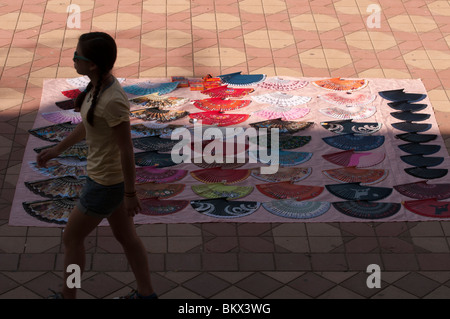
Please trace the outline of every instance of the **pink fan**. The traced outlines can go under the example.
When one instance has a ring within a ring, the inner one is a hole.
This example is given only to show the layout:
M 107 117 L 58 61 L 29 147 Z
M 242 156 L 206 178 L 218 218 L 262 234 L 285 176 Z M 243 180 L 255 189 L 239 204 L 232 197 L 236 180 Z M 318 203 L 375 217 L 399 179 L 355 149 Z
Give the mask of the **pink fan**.
M 59 124 L 62 123 L 70 122 L 73 124 L 79 124 L 82 120 L 80 113 L 73 110 L 63 110 L 59 111 L 46 113 L 42 113 L 42 117 L 48 121 Z
M 318 110 L 323 114 L 335 118 L 344 120 L 351 119 L 365 119 L 370 117 L 376 113 L 376 106 L 352 106 L 350 107 L 341 108 L 339 107 L 331 107 Z
M 173 169 L 158 168 L 149 166 L 150 167 L 136 167 L 136 183 L 146 183 L 150 182 L 159 183 L 172 183 L 178 181 L 182 179 L 186 176 L 188 172 L 187 170 Z
M 288 80 L 277 77 L 275 78 L 267 79 L 267 80 L 263 82 L 258 84 L 258 87 L 278 91 L 290 91 L 299 89 L 305 87 L 308 83 L 307 81 L 295 80 Z
M 320 98 L 331 104 L 339 106 L 363 106 L 373 102 L 376 96 L 374 95 L 359 93 L 351 93 L 349 92 L 344 94 L 336 93 L 326 93 L 328 94 L 317 96 Z
M 288 121 L 298 119 L 303 117 L 309 113 L 310 109 L 308 108 L 295 108 L 288 110 L 281 108 L 274 107 L 274 108 L 262 110 L 255 113 L 254 114 L 262 118 L 269 119 L 277 119 L 281 118 L 283 120 Z
M 349 167 L 354 166 L 358 168 L 362 168 L 374 166 L 382 162 L 385 157 L 385 153 L 379 152 L 365 152 L 357 153 L 352 150 L 348 150 L 344 151 L 335 153 L 322 155 L 322 157 L 332 163 L 340 166 Z

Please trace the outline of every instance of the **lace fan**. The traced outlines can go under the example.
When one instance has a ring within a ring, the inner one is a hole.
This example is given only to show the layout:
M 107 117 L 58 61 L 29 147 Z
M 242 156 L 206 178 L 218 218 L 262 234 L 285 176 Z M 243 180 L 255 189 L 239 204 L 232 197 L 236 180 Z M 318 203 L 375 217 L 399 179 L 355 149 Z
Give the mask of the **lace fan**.
M 280 107 L 291 107 L 304 104 L 310 101 L 312 97 L 305 96 L 301 96 L 293 95 L 282 92 L 274 92 L 272 93 L 268 93 L 260 95 L 252 96 L 253 100 L 258 103 L 269 104 Z
M 339 119 L 354 119 L 356 120 L 361 119 L 365 119 L 370 117 L 376 113 L 376 106 L 365 105 L 367 106 L 358 106 L 342 108 L 338 107 L 332 107 L 320 109 L 319 108 L 319 112 L 327 116 Z
M 333 153 L 322 155 L 323 158 L 332 163 L 340 166 L 349 167 L 364 168 L 374 166 L 382 162 L 385 157 L 385 153 L 379 152 L 370 152 L 356 153 L 352 150 L 345 150 L 345 151 Z
M 390 217 L 398 213 L 401 207 L 400 203 L 385 202 L 365 201 L 344 201 L 342 202 L 333 202 L 332 204 L 337 210 L 345 215 L 357 218 L 364 219 L 381 219 L 385 218 Z
M 388 174 L 388 170 L 382 169 L 362 169 L 354 167 L 346 167 L 342 168 L 327 170 L 322 170 L 323 174 L 333 180 L 340 183 L 351 183 L 358 182 L 362 185 L 370 185 L 375 184 L 380 182 L 386 178 Z
M 331 206 L 330 202 L 314 201 L 299 201 L 295 199 L 282 199 L 263 203 L 262 205 L 268 212 L 280 217 L 294 219 L 309 219 L 317 217 L 322 215 L 328 211 Z
M 450 183 L 445 183 L 429 184 L 427 180 L 421 181 L 393 186 L 394 189 L 398 191 L 402 195 L 417 199 L 422 199 L 435 198 L 439 200 L 450 198 Z
M 283 108 L 277 107 L 271 107 L 273 108 L 269 108 L 258 111 L 253 114 L 257 116 L 266 119 L 276 119 L 280 118 L 287 121 L 294 120 L 301 118 L 305 116 L 310 112 L 310 108 L 293 108 L 288 110 Z
M 276 182 L 274 183 L 257 184 L 256 187 L 261 193 L 269 197 L 277 199 L 281 199 L 294 198 L 298 200 L 307 200 L 318 196 L 324 191 L 324 187 L 320 186 L 300 185 L 294 184 L 290 182 Z
M 317 96 L 323 100 L 331 104 L 343 107 L 348 107 L 363 106 L 373 102 L 376 97 L 375 95 L 359 93 L 357 94 L 349 92 L 345 94 L 333 93 L 329 93 L 322 95 Z
M 277 77 L 273 78 L 270 78 L 265 80 L 265 81 L 258 84 L 258 87 L 265 89 L 267 89 L 284 92 L 289 91 L 300 89 L 304 87 L 309 83 L 308 81 L 294 80 L 290 80 L 284 79 Z
M 311 82 L 314 85 L 321 88 L 332 91 L 345 92 L 350 92 L 358 90 L 365 88 L 369 84 L 368 80 L 363 79 L 351 80 L 346 80 L 339 78 L 329 78 L 331 79 L 319 80 Z

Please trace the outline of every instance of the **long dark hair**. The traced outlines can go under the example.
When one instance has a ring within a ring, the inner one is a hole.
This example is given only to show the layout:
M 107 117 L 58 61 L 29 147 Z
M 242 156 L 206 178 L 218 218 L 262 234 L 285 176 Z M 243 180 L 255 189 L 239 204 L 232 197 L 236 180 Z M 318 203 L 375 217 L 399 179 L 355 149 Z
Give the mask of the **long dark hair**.
M 94 119 L 94 112 L 98 99 L 102 82 L 105 75 L 111 71 L 117 58 L 117 47 L 115 41 L 109 34 L 101 32 L 89 32 L 81 35 L 79 39 L 79 45 L 82 49 L 83 56 L 92 61 L 98 68 L 98 83 L 95 84 L 95 89 L 93 93 L 92 102 L 89 110 L 87 114 L 87 120 L 90 125 L 93 125 Z M 75 109 L 81 109 L 81 106 L 87 94 L 94 86 L 90 81 L 85 91 L 78 95 L 75 101 Z

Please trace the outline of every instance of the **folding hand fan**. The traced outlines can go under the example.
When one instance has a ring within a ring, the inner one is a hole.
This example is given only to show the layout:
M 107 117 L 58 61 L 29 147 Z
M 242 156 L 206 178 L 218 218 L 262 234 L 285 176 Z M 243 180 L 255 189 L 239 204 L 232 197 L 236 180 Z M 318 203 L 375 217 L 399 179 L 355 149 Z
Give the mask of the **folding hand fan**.
M 396 112 L 392 112 L 389 114 L 395 118 L 402 121 L 423 121 L 429 119 L 431 115 L 430 114 L 422 113 L 414 113 L 410 111 L 400 111 Z
M 412 93 L 408 93 L 404 92 L 404 89 L 397 89 L 395 90 L 391 90 L 381 91 L 380 90 L 379 95 L 385 99 L 396 102 L 403 101 L 413 102 L 417 102 L 422 100 L 427 96 L 426 94 Z
M 410 143 L 425 143 L 436 139 L 438 135 L 434 134 L 428 134 L 408 133 L 403 133 L 401 134 L 395 135 L 395 138 L 397 138 Z
M 331 206 L 330 202 L 310 201 L 299 201 L 295 199 L 282 199 L 268 202 L 262 203 L 262 206 L 269 212 L 277 216 L 293 219 L 308 219 L 317 217 L 322 215 L 328 211 Z
M 202 124 L 224 126 L 235 125 L 246 121 L 250 116 L 249 114 L 228 114 L 222 113 L 218 111 L 211 111 L 207 112 L 204 112 L 188 114 L 190 118 L 200 120 Z
M 72 99 L 68 100 L 60 101 L 55 102 L 55 103 L 60 109 L 65 110 L 71 110 L 75 108 L 75 101 Z
M 185 200 L 161 200 L 157 198 L 147 198 L 141 200 L 141 204 L 142 208 L 141 214 L 151 216 L 162 216 L 176 213 L 182 210 L 188 206 L 189 201 Z
M 165 199 L 173 197 L 183 192 L 185 185 L 183 184 L 177 184 L 157 183 L 151 182 L 149 183 L 145 183 L 136 185 L 136 189 L 137 195 L 140 199 L 155 198 L 161 199 Z
M 47 167 L 38 167 L 36 162 L 31 162 L 29 163 L 32 169 L 41 174 L 51 177 L 73 176 L 82 177 L 87 176 L 87 172 L 86 167 L 87 161 L 82 161 L 77 158 L 57 158 L 47 161 Z
M 384 144 L 385 138 L 384 136 L 364 135 L 356 135 L 351 133 L 349 134 L 344 134 L 323 138 L 323 139 L 328 145 L 344 150 L 366 151 L 370 150 L 375 149 Z
M 396 110 L 409 112 L 420 111 L 426 108 L 427 106 L 427 104 L 421 104 L 411 103 L 407 101 L 396 101 L 398 102 L 393 102 L 387 103 L 390 107 Z
M 255 112 L 254 115 L 255 115 L 262 118 L 271 119 L 275 119 L 280 118 L 287 121 L 291 120 L 295 120 L 303 117 L 309 113 L 311 109 L 307 108 L 295 108 L 289 109 L 289 110 L 277 107 L 271 107 L 273 108 L 269 108 L 259 111 Z
M 351 119 L 347 120 L 329 121 L 324 122 L 320 122 L 321 126 L 331 132 L 338 134 L 347 134 L 351 133 L 358 134 L 369 135 L 374 133 L 380 130 L 382 126 L 382 123 L 374 122 L 355 122 Z
M 326 189 L 332 194 L 340 198 L 347 200 L 360 200 L 371 201 L 380 200 L 385 198 L 391 195 L 393 188 L 381 187 L 364 186 L 357 182 L 355 183 L 335 184 L 329 185 L 325 185 Z
M 344 183 L 351 183 L 358 182 L 362 185 L 370 185 L 375 184 L 380 182 L 386 178 L 388 174 L 388 170 L 380 169 L 361 169 L 353 167 L 344 167 L 346 168 L 341 168 L 322 171 L 324 175 L 337 182 Z
M 428 217 L 437 218 L 450 218 L 450 201 L 439 201 L 433 197 L 429 199 L 413 200 L 403 202 L 404 207 L 410 211 L 416 214 Z
M 246 169 L 224 169 L 220 168 L 209 168 L 205 169 L 197 170 L 190 172 L 191 176 L 197 180 L 204 183 L 217 183 L 232 184 L 240 182 L 248 178 L 250 174 L 250 170 Z
M 262 174 L 260 168 L 251 169 L 251 176 L 257 179 L 268 182 L 279 182 L 288 181 L 294 183 L 305 179 L 312 174 L 312 168 L 308 167 L 280 167 L 276 173 L 272 174 Z
M 134 138 L 132 139 L 133 145 L 134 147 L 141 150 L 150 151 L 154 151 L 167 152 L 172 150 L 173 146 L 174 146 L 179 142 L 178 140 L 174 140 L 161 138 L 157 136 L 149 136 L 147 137 Z
M 68 217 L 71 212 L 76 205 L 76 201 L 67 197 L 62 199 L 49 199 L 41 201 L 37 201 L 25 202 L 23 204 L 24 210 L 30 215 L 42 221 L 50 223 L 63 224 L 67 224 Z
M 82 93 L 83 92 L 79 89 L 73 89 L 69 90 L 65 90 L 60 92 L 64 95 L 64 96 L 68 98 L 73 99 L 77 98 L 78 95 Z
M 144 137 L 151 136 L 157 136 L 170 135 L 175 129 L 179 128 L 183 128 L 185 126 L 180 125 L 176 125 L 157 123 L 152 123 L 148 122 L 150 123 L 145 123 L 135 124 L 131 125 L 131 133 L 136 136 Z
M 36 181 L 24 182 L 25 186 L 34 193 L 44 197 L 51 198 L 72 198 L 79 197 L 82 189 L 86 182 L 86 178 L 77 178 L 73 176 L 64 176 L 60 177 Z
M 210 168 L 214 168 L 233 169 L 238 168 L 244 166 L 247 162 L 248 164 L 248 158 L 246 157 L 244 162 L 242 163 L 238 161 L 238 157 L 236 156 L 231 158 L 227 157 L 220 159 L 222 160 L 221 164 L 220 162 L 212 161 L 211 163 L 207 162 L 206 161 L 205 157 L 202 156 L 201 158 L 194 157 L 192 160 L 193 164 L 194 164 L 199 167 L 207 169 Z
M 219 98 L 207 98 L 209 99 L 195 100 L 193 102 L 194 106 L 202 110 L 209 111 L 218 111 L 222 112 L 227 111 L 239 109 L 248 106 L 251 102 L 251 100 L 226 100 Z
M 403 122 L 400 122 L 396 123 L 392 123 L 391 125 L 396 129 L 407 132 L 423 132 L 429 130 L 432 126 L 432 124 L 424 123 L 419 123 Z
M 214 98 L 221 98 L 223 99 L 232 97 L 237 98 L 241 98 L 255 91 L 254 90 L 253 88 L 230 88 L 226 85 L 222 86 L 218 86 L 220 87 L 211 88 L 200 92 Z
M 196 142 L 192 141 L 190 145 L 191 149 L 195 151 L 200 151 L 203 156 L 212 155 L 210 156 L 219 155 L 223 155 L 223 162 L 226 162 L 226 157 L 232 157 L 245 151 L 248 150 L 249 146 L 248 144 L 238 143 L 234 143 L 236 142 L 231 140 L 227 141 L 223 141 L 218 139 L 214 139 L 210 140 L 203 140 L 201 144 L 196 146 Z
M 411 167 L 413 168 L 408 168 L 404 169 L 406 173 L 407 173 L 412 176 L 419 178 L 426 179 L 435 179 L 443 177 L 447 175 L 448 171 L 448 169 L 432 169 L 424 167 Z
M 359 93 L 358 94 L 347 92 L 346 94 L 332 93 L 328 93 L 324 95 L 319 95 L 318 97 L 323 100 L 331 104 L 343 107 L 347 106 L 348 107 L 363 106 L 368 104 L 374 101 L 376 97 L 375 95 Z
M 69 157 L 76 157 L 81 160 L 86 160 L 88 153 L 88 147 L 87 145 L 84 141 L 79 143 L 75 144 L 67 149 L 58 156 L 58 157 L 62 158 Z M 52 144 L 54 145 L 50 145 L 42 147 L 34 148 L 35 153 L 39 153 L 44 150 L 47 149 L 54 147 L 57 144 Z
M 322 155 L 323 158 L 332 163 L 340 166 L 349 167 L 354 166 L 352 167 L 362 168 L 374 166 L 382 162 L 385 157 L 385 153 L 381 152 L 370 152 L 356 153 L 352 150 L 348 150 L 340 152 Z
M 186 111 L 179 111 L 163 110 L 156 108 L 149 108 L 147 109 L 143 109 L 132 111 L 130 112 L 130 116 L 138 118 L 147 121 L 155 120 L 159 123 L 163 123 L 173 121 L 184 117 L 190 114 Z
M 265 80 L 266 76 L 267 75 L 261 74 L 247 74 L 245 75 L 240 72 L 234 72 L 236 73 L 232 73 L 218 76 L 222 81 L 225 85 L 226 84 L 234 86 L 240 86 L 253 85 L 261 82 Z
M 189 102 L 189 98 L 173 97 L 161 96 L 157 93 L 153 93 L 146 95 L 137 97 L 129 99 L 129 102 L 132 104 L 152 108 L 166 108 L 177 107 Z
M 292 166 L 298 165 L 306 162 L 310 160 L 313 154 L 312 152 L 301 152 L 289 151 L 279 150 L 277 158 L 273 161 L 283 167 Z M 274 163 L 272 163 L 272 158 L 266 160 L 266 159 L 261 157 L 259 151 L 255 151 L 249 150 L 249 156 L 261 163 L 270 165 Z M 273 152 L 273 150 L 270 151 Z
M 172 156 L 171 153 L 159 153 L 155 151 L 147 151 L 143 152 L 139 152 L 134 154 L 135 156 L 135 164 L 138 166 L 154 166 L 162 168 L 164 167 L 168 167 L 176 165 L 181 163 L 176 163 L 172 160 Z
M 279 118 L 277 119 L 273 119 L 259 122 L 249 123 L 249 125 L 258 129 L 263 128 L 271 129 L 274 128 L 278 129 L 280 133 L 294 133 L 308 128 L 314 124 L 313 122 L 293 121 L 284 121 Z
M 177 88 L 179 82 L 158 83 L 152 84 L 154 83 L 145 82 L 143 83 L 134 84 L 132 85 L 123 87 L 123 90 L 127 93 L 140 96 L 144 95 L 148 95 L 153 93 L 157 93 L 161 95 L 167 94 L 171 92 Z
M 323 192 L 324 188 L 320 186 L 300 185 L 294 184 L 290 182 L 278 182 L 274 183 L 257 184 L 256 186 L 259 191 L 263 194 L 267 196 L 272 198 L 279 199 L 294 198 L 298 200 L 307 200 L 319 196 Z
M 64 123 L 69 122 L 73 124 L 79 124 L 82 120 L 80 113 L 73 110 L 61 110 L 61 111 L 42 113 L 42 117 L 48 121 L 54 123 L 60 124 Z
M 346 80 L 339 78 L 332 78 L 328 79 L 310 82 L 314 85 L 321 88 L 332 91 L 345 92 L 349 92 L 359 90 L 366 87 L 368 84 L 368 80 L 363 79 L 351 80 Z
M 421 181 L 399 185 L 393 186 L 400 194 L 416 199 L 420 199 L 435 198 L 439 200 L 450 198 L 450 183 L 428 184 L 428 181 Z
M 367 106 L 358 106 L 342 108 L 340 107 L 332 107 L 320 109 L 318 111 L 327 116 L 339 119 L 365 119 L 370 117 L 376 113 L 376 106 L 365 105 Z
M 400 203 L 385 202 L 363 201 L 343 201 L 341 202 L 333 202 L 332 204 L 337 210 L 345 215 L 357 218 L 366 219 L 381 219 L 389 217 L 394 215 L 400 211 L 401 205 Z
M 440 145 L 434 144 L 428 144 L 410 143 L 406 143 L 408 144 L 402 144 L 397 146 L 403 151 L 410 154 L 429 155 L 433 154 L 439 151 L 441 147 Z
M 187 170 L 173 169 L 166 169 L 154 167 L 136 167 L 136 183 L 146 183 L 150 182 L 157 183 L 172 183 L 178 181 L 182 179 L 186 176 L 188 172 Z
M 245 186 L 225 185 L 222 183 L 215 183 L 211 184 L 191 185 L 193 192 L 202 197 L 207 198 L 225 198 L 229 200 L 242 198 L 250 194 L 253 190 L 253 186 Z
M 260 95 L 252 96 L 252 98 L 255 102 L 260 103 L 275 105 L 281 107 L 291 107 L 304 104 L 310 101 L 312 97 L 305 96 L 301 96 L 288 94 L 283 92 L 274 92 L 272 93 L 268 93 Z
M 308 84 L 308 81 L 294 80 L 290 80 L 284 79 L 277 77 L 273 78 L 270 78 L 265 80 L 265 81 L 258 84 L 258 87 L 265 89 L 273 90 L 282 92 L 291 91 L 303 88 L 304 87 Z
M 253 213 L 258 210 L 261 204 L 255 201 L 230 201 L 223 198 L 218 198 L 216 199 L 212 199 L 194 200 L 190 202 L 191 206 L 198 212 L 205 215 L 212 217 L 219 218 L 237 218 L 247 216 Z
M 28 132 L 32 135 L 46 141 L 53 142 L 60 142 L 66 137 L 75 129 L 76 125 L 69 122 L 65 122 L 60 124 L 52 125 L 29 130 Z
M 295 136 L 288 134 L 280 134 L 278 139 L 279 149 L 286 149 L 284 150 L 295 149 L 301 147 L 307 144 L 311 141 L 312 137 L 310 136 Z M 250 143 L 252 143 L 271 149 L 271 135 L 260 135 L 256 137 L 250 137 L 249 140 Z
M 411 154 L 413 155 L 408 155 L 400 156 L 400 159 L 406 163 L 412 166 L 423 167 L 432 167 L 440 165 L 444 160 L 444 157 L 426 157 L 422 155 Z

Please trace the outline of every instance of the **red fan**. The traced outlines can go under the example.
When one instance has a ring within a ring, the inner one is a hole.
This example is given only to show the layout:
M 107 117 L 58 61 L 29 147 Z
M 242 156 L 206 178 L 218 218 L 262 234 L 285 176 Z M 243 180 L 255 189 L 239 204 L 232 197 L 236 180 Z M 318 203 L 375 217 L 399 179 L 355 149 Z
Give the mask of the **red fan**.
M 210 111 L 208 112 L 202 112 L 189 114 L 189 117 L 193 119 L 201 120 L 203 125 L 211 125 L 226 126 L 238 124 L 246 121 L 250 116 L 249 114 L 225 114 L 218 111 Z
M 201 182 L 206 183 L 219 183 L 230 184 L 237 183 L 246 179 L 250 174 L 250 170 L 246 169 L 223 169 L 218 167 L 216 168 L 210 168 L 192 171 L 190 173 L 193 177 Z
M 368 81 L 364 79 L 350 80 L 346 80 L 339 78 L 329 78 L 331 79 L 320 80 L 311 82 L 314 86 L 320 87 L 327 90 L 336 91 L 342 91 L 349 92 L 361 89 L 368 85 Z
M 410 211 L 416 214 L 428 217 L 439 218 L 450 218 L 450 201 L 439 201 L 434 198 L 430 199 L 416 200 L 406 201 L 402 204 Z
M 347 167 L 350 166 L 354 166 L 358 168 L 370 167 L 378 164 L 384 160 L 386 154 L 379 152 L 366 152 L 356 153 L 352 150 L 348 150 L 344 151 L 335 153 L 322 155 L 323 158 L 334 164 Z
M 201 91 L 201 93 L 208 95 L 211 97 L 220 98 L 224 99 L 225 98 L 231 97 L 240 98 L 254 92 L 254 88 L 230 88 L 226 85 L 218 87 L 217 87 Z
M 318 186 L 300 185 L 294 184 L 290 182 L 277 182 L 273 183 L 260 184 L 256 185 L 257 189 L 262 193 L 267 196 L 277 199 L 281 199 L 294 198 L 298 200 L 305 200 L 310 199 L 316 197 L 322 193 L 325 187 Z
M 67 97 L 71 99 L 75 99 L 78 95 L 82 93 L 79 89 L 73 89 L 69 90 L 61 91 L 62 94 Z
M 219 98 L 208 98 L 210 99 L 194 100 L 194 106 L 202 110 L 209 111 L 226 111 L 239 109 L 249 105 L 251 102 L 251 100 L 226 100 Z
M 354 167 L 346 167 L 344 168 L 326 170 L 322 171 L 324 175 L 335 181 L 342 183 L 350 183 L 359 182 L 363 185 L 371 185 L 380 182 L 386 178 L 388 174 L 388 170 L 380 169 L 361 169 Z

